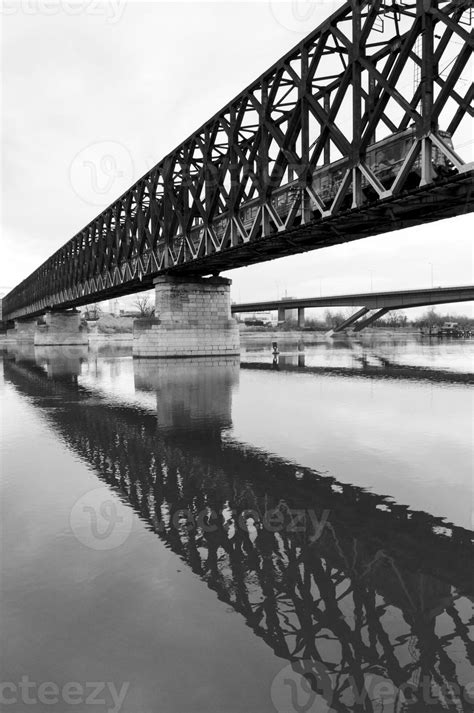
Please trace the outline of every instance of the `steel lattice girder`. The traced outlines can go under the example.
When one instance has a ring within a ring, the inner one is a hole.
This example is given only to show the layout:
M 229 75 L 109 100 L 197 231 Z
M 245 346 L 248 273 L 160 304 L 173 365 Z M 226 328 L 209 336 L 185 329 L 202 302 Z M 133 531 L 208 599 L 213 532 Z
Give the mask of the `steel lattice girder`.
M 473 54 L 472 0 L 400 0 L 399 4 L 381 0 L 351 0 L 146 174 L 3 299 L 4 319 L 36 314 L 48 308 L 78 305 L 150 287 L 153 277 L 162 272 L 190 272 L 206 274 L 474 210 L 471 167 L 454 151 L 450 137 L 455 136 L 464 119 L 473 117 L 474 85 L 460 78 Z M 408 136 L 403 155 L 390 167 L 390 178 L 383 180 L 375 150 L 386 141 L 400 141 Z M 450 176 L 437 176 L 433 166 L 435 154 L 451 167 Z M 408 184 L 416 169 L 420 180 L 416 186 Z M 333 188 L 322 188 L 327 177 Z

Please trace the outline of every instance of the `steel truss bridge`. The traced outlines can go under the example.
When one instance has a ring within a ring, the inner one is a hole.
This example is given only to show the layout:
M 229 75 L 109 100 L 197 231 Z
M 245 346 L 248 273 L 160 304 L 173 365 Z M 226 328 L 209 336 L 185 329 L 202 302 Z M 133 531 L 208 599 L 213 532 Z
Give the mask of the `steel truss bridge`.
M 454 150 L 473 114 L 474 85 L 462 76 L 472 58 L 474 40 L 472 0 L 350 0 L 125 192 L 4 298 L 4 320 L 37 315 L 50 308 L 67 308 L 149 288 L 159 273 L 191 273 L 204 275 L 466 213 L 474 209 L 473 166 Z

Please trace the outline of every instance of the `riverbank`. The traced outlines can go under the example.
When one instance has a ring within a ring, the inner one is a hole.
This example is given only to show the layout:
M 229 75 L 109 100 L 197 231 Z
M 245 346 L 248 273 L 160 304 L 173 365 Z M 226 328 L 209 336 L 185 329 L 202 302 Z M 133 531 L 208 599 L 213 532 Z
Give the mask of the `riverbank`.
M 363 337 L 371 337 L 375 336 L 383 338 L 399 337 L 411 337 L 418 336 L 420 331 L 415 328 L 407 329 L 397 329 L 367 328 L 360 332 L 355 332 L 351 331 L 336 333 L 329 336 L 328 331 L 304 330 L 292 330 L 274 329 L 242 326 L 240 330 L 241 342 L 245 344 L 250 344 L 264 341 L 286 343 L 302 341 L 306 344 L 316 343 L 330 339 L 345 339 L 352 337 L 359 339 Z
M 240 325 L 240 332 L 241 344 L 243 348 L 266 345 L 270 348 L 275 341 L 280 346 L 300 344 L 311 345 L 331 340 L 336 342 L 351 339 L 364 342 L 368 342 L 375 338 L 379 340 L 403 338 L 411 338 L 419 336 L 419 331 L 415 329 L 386 329 L 368 328 L 359 333 L 347 332 L 337 333 L 329 336 L 323 331 L 297 330 L 285 330 L 251 327 Z M 90 346 L 106 344 L 131 347 L 133 343 L 133 331 L 126 326 L 126 331 L 123 330 L 124 325 L 119 323 L 115 325 L 109 323 L 101 327 L 99 322 L 88 324 L 88 337 Z M 16 344 L 16 340 L 6 335 L 0 335 L 0 346 L 7 346 Z

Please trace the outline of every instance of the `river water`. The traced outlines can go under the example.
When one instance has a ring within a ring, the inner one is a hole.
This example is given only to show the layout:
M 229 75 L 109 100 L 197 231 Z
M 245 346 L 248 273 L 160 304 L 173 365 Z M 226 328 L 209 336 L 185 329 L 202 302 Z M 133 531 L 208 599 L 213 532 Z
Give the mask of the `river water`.
M 474 586 L 472 574 L 472 432 L 474 341 L 424 342 L 414 338 L 360 338 L 305 344 L 279 341 L 276 356 L 265 339 L 245 347 L 240 360 L 134 361 L 127 349 L 10 347 L 3 352 L 0 385 L 2 409 L 2 703 L 7 711 L 162 713 L 278 713 L 472 711 L 474 706 Z

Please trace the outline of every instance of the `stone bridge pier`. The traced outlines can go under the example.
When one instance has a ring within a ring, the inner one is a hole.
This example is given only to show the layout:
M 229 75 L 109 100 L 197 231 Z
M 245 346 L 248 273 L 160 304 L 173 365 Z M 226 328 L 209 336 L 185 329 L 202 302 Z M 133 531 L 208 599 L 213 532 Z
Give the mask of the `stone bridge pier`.
M 240 354 L 240 340 L 238 324 L 231 316 L 230 293 L 231 280 L 219 277 L 203 278 L 199 277 L 161 276 L 154 281 L 155 289 L 155 316 L 151 318 L 142 318 L 134 321 L 133 338 L 133 356 L 140 358 L 166 358 L 175 357 L 230 356 Z
M 18 342 L 29 342 L 33 343 L 35 333 L 37 326 L 38 319 L 36 318 L 22 319 L 14 320 L 14 327 L 7 329 L 7 335 L 8 339 L 12 339 Z
M 37 317 L 24 319 L 15 319 L 14 328 L 7 332 L 8 339 L 13 339 L 17 342 L 30 342 L 37 346 L 55 346 L 88 345 L 87 329 L 81 325 L 81 312 L 74 310 L 63 310 L 61 311 L 47 311 L 44 317 L 44 323 L 40 324 Z
M 44 318 L 44 324 L 38 324 L 35 331 L 34 340 L 35 346 L 57 346 L 88 345 L 88 335 L 86 327 L 81 325 L 81 313 L 76 310 L 65 310 L 63 311 L 47 311 Z

